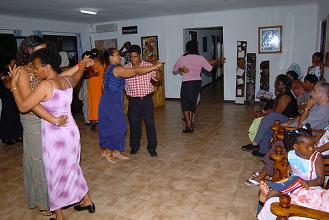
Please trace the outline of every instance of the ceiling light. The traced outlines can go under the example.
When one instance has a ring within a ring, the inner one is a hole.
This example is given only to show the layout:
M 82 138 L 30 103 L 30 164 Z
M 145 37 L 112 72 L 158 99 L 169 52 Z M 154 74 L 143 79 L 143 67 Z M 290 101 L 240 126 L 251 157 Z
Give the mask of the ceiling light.
M 95 15 L 98 13 L 98 10 L 94 9 L 80 9 L 80 13 L 86 14 Z

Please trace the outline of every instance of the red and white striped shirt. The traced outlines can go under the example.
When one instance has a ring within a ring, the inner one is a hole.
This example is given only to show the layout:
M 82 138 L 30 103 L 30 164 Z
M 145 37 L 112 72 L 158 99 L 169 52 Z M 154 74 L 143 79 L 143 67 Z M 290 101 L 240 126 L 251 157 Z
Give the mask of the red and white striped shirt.
M 125 86 L 126 94 L 131 97 L 143 97 L 153 92 L 154 90 L 153 86 L 151 82 L 152 79 L 156 81 L 156 71 L 153 71 L 143 75 L 138 75 L 130 78 L 126 78 L 125 81 Z M 153 64 L 142 60 L 140 67 L 145 67 L 152 66 Z M 133 68 L 132 63 L 129 63 L 124 66 L 126 68 Z

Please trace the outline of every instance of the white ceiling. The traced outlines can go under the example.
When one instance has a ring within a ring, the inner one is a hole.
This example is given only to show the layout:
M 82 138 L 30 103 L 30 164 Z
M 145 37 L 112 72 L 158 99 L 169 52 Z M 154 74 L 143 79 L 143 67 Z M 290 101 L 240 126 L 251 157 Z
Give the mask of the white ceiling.
M 27 17 L 32 17 L 59 20 L 80 22 L 87 23 L 93 23 L 120 20 L 147 17 L 152 17 L 166 15 L 181 14 L 198 12 L 213 11 L 232 9 L 249 8 L 294 4 L 302 4 L 320 1 L 318 0 L 0 0 L 0 14 Z M 99 10 L 99 14 L 95 16 L 89 15 L 84 15 L 79 13 L 79 8 L 94 8 Z

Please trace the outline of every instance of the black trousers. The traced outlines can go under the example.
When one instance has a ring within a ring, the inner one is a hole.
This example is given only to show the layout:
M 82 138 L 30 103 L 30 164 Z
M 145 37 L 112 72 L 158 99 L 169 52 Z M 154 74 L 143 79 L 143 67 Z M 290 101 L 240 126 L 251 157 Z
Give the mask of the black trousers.
M 133 151 L 138 151 L 140 147 L 140 141 L 142 133 L 142 119 L 143 119 L 146 127 L 147 137 L 148 142 L 147 149 L 150 152 L 155 152 L 157 145 L 157 139 L 155 126 L 154 119 L 154 111 L 152 95 L 150 94 L 142 98 L 128 97 L 129 102 L 128 109 L 128 118 L 130 126 L 130 146 Z

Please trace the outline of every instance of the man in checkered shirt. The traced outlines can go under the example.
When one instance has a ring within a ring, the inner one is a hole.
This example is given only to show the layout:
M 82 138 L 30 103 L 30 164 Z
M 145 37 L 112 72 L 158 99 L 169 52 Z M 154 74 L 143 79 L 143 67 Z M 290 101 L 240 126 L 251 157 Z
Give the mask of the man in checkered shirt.
M 154 89 L 151 80 L 157 81 L 159 79 L 159 75 L 157 71 L 153 71 L 149 73 L 144 75 L 138 75 L 134 77 L 125 79 L 125 87 L 126 93 L 128 97 L 129 102 L 128 111 L 128 118 L 130 126 L 130 145 L 131 149 L 130 154 L 135 154 L 139 151 L 140 145 L 140 141 L 142 133 L 142 119 L 144 119 L 147 135 L 148 142 L 147 149 L 151 157 L 156 157 L 157 155 L 156 149 L 157 145 L 157 139 L 155 126 L 154 119 L 154 109 L 153 105 L 152 94 Z M 129 48 L 130 58 L 131 62 L 125 65 L 125 68 L 139 67 L 152 66 L 152 64 L 144 61 L 141 58 L 141 48 L 137 45 L 133 45 Z

